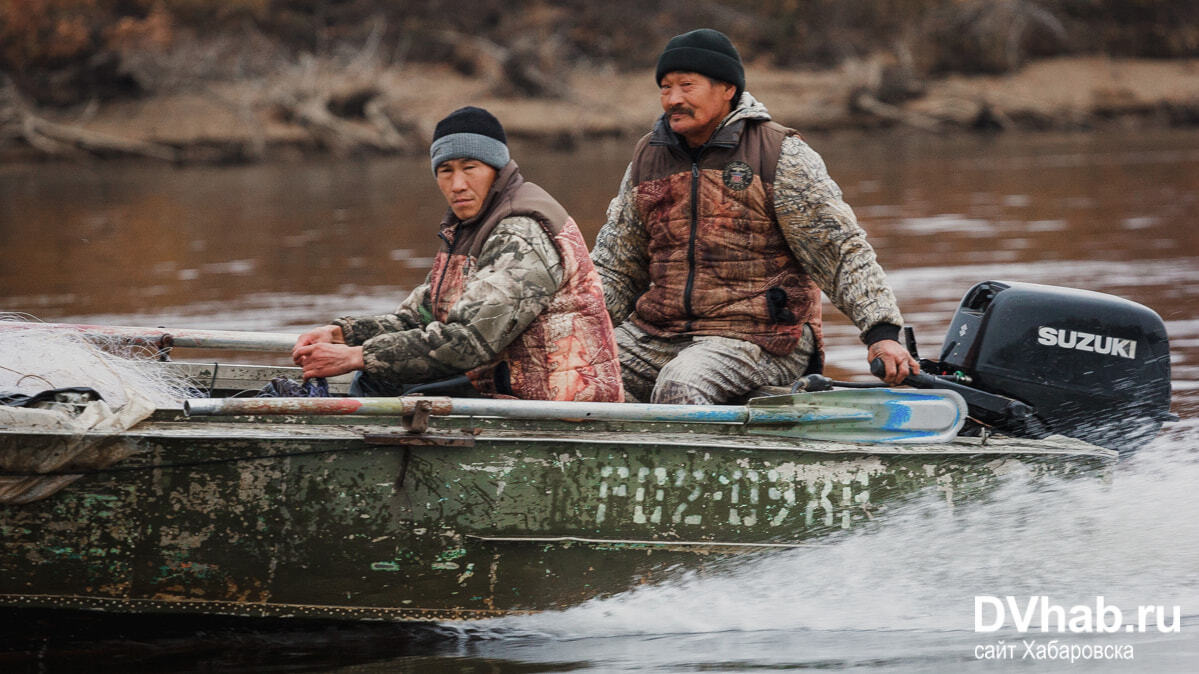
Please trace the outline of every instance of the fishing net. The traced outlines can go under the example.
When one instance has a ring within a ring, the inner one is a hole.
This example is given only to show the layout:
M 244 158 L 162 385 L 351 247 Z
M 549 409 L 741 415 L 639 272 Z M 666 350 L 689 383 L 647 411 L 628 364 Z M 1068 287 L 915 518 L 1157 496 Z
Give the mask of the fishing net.
M 103 469 L 139 451 L 137 443 L 122 434 L 161 407 L 179 407 L 189 391 L 188 384 L 133 350 L 115 343 L 99 345 L 74 334 L 34 327 L 0 330 L 0 396 L 22 405 L 0 405 L 0 503 L 25 503 L 45 498 L 91 471 Z M 0 321 L 14 318 L 0 315 Z

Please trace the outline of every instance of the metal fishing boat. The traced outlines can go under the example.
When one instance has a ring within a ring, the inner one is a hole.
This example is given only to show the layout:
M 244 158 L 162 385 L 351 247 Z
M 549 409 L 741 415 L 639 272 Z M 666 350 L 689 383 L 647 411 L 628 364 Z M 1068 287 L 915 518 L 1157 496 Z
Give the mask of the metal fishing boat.
M 714 406 L 560 403 L 413 396 L 389 399 L 207 397 L 162 409 L 120 433 L 75 433 L 0 427 L 0 465 L 9 479 L 56 481 L 57 492 L 29 502 L 0 505 L 0 607 L 412 621 L 468 619 L 564 607 L 746 554 L 780 553 L 861 528 L 884 525 L 888 511 L 910 498 L 937 498 L 949 509 L 1009 479 L 1103 475 L 1123 450 L 1151 436 L 1169 415 L 1169 359 L 1164 326 L 1149 309 L 1109 296 L 1013 283 L 987 282 L 966 294 L 938 362 L 924 361 L 927 374 L 910 389 L 830 388 L 819 376 L 801 381 L 796 392 L 769 392 L 742 405 Z M 161 366 L 181 369 L 213 394 L 258 389 L 283 368 L 171 362 Z M 164 346 L 219 346 L 226 336 L 204 331 L 72 328 L 134 337 Z M 63 460 L 51 470 L 31 471 L 32 460 L 80 440 L 93 441 L 86 460 Z M 239 335 L 237 349 L 290 347 L 295 335 Z M 1078 333 L 1107 337 L 1104 353 L 1077 349 Z M 1119 422 L 1096 431 L 1095 414 Z M 1074 347 L 1060 344 L 1073 331 Z

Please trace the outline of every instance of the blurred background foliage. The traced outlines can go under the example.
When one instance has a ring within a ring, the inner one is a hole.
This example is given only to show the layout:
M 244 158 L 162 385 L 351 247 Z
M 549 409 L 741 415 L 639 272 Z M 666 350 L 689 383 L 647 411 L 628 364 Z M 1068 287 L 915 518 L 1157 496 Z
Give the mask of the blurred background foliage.
M 783 68 L 833 68 L 849 60 L 884 56 L 919 78 L 952 73 L 1005 73 L 1041 57 L 1087 54 L 1164 59 L 1199 56 L 1199 1 L 1185 0 L 727 0 L 604 1 L 486 0 L 451 2 L 439 0 L 0 0 L 0 69 L 28 99 L 41 105 L 66 106 L 90 100 L 136 96 L 202 81 L 262 76 L 306 56 L 349 59 L 368 47 L 388 64 L 448 63 L 467 75 L 486 68 L 500 68 L 514 95 L 554 95 L 556 79 L 572 68 L 644 69 L 651 67 L 665 41 L 675 34 L 705 25 L 730 34 L 747 62 Z

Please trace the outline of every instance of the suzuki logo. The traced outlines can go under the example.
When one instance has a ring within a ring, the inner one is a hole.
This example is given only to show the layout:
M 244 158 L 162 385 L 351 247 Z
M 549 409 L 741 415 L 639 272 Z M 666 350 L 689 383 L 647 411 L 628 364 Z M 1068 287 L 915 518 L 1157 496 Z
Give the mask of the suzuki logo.
M 1038 330 L 1038 344 L 1114 356 L 1131 359 L 1135 359 L 1136 348 L 1137 344 L 1135 340 L 1125 339 L 1070 330 L 1058 329 L 1042 325 Z

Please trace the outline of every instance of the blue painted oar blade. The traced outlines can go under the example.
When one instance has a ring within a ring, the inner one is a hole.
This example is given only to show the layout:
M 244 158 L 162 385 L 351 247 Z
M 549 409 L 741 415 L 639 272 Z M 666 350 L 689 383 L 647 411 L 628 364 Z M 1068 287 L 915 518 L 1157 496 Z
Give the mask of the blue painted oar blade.
M 829 422 L 870 421 L 876 414 L 870 410 L 844 406 L 834 406 L 835 402 L 829 401 L 818 405 L 798 404 L 766 405 L 758 406 L 751 400 L 748 409 L 748 423 L 752 425 L 773 424 L 777 425 L 796 424 L 815 424 Z M 789 398 L 792 396 L 777 396 L 781 398 Z
M 749 400 L 749 429 L 752 433 L 844 442 L 887 443 L 934 443 L 950 441 L 957 436 L 967 416 L 967 405 L 957 392 L 945 390 L 854 389 L 764 397 Z

